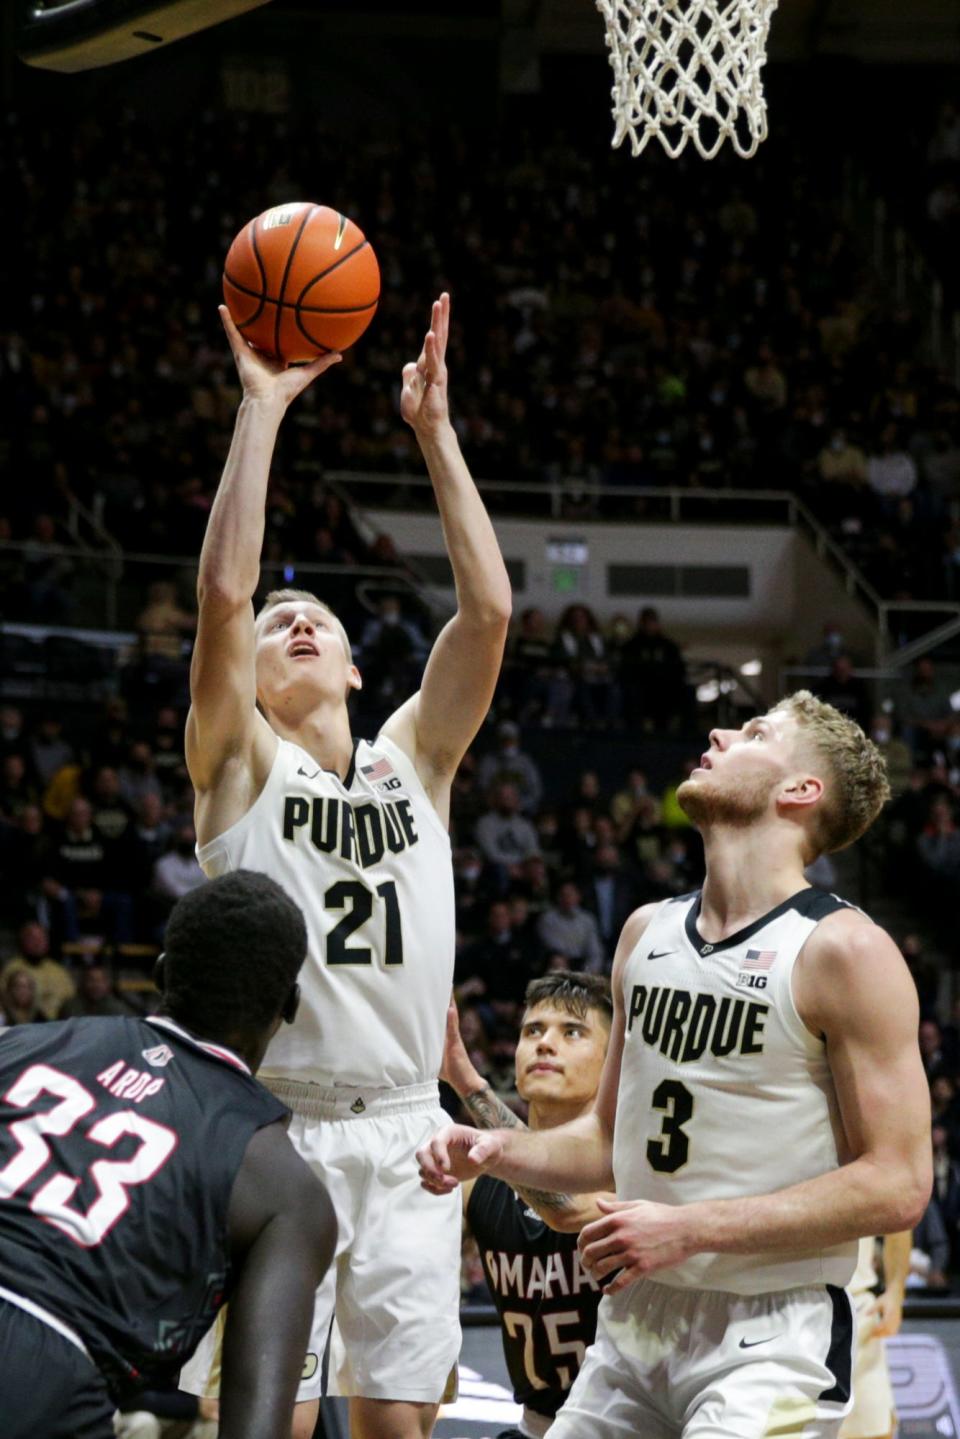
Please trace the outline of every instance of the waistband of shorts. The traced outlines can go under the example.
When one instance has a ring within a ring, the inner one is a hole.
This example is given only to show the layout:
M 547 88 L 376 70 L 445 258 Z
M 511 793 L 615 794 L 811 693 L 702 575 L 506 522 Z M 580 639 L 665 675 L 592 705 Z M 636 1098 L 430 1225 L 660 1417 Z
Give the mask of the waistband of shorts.
M 82 1352 L 89 1361 L 95 1363 L 87 1348 L 78 1334 L 69 1326 L 41 1306 L 21 1295 L 0 1286 L 0 1299 L 5 1301 L 27 1313 L 56 1332 Z
M 330 1087 L 277 1077 L 261 1076 L 261 1081 L 269 1091 L 295 1114 L 320 1120 L 340 1120 L 379 1117 L 392 1114 L 434 1110 L 440 1105 L 437 1081 L 431 1081 L 415 1085 L 380 1088 L 346 1084 L 336 1084 Z

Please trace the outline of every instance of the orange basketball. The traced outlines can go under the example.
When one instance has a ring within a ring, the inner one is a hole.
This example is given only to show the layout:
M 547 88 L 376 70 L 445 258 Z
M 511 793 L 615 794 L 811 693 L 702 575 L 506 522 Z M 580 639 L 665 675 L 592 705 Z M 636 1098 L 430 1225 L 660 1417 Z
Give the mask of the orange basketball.
M 235 238 L 226 257 L 223 279 L 223 296 L 238 330 L 260 351 L 288 362 L 308 361 L 332 350 L 343 351 L 360 337 L 374 316 L 380 292 L 379 266 L 371 246 L 355 223 L 331 208 L 305 202 L 294 202 L 269 209 L 248 223 Z

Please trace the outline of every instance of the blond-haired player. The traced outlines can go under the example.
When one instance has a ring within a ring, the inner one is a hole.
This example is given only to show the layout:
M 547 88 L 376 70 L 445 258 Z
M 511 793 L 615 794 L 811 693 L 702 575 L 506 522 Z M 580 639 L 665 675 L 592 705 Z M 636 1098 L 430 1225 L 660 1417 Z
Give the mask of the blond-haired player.
M 270 1046 L 261 1071 L 265 1084 L 294 1111 L 289 1134 L 301 1154 L 325 1178 L 340 1224 L 337 1260 L 318 1299 L 294 1428 L 297 1439 L 313 1434 L 321 1381 L 321 1361 L 334 1307 L 346 1355 L 337 1377 L 339 1392 L 349 1394 L 353 1439 L 418 1439 L 432 1430 L 436 1409 L 459 1350 L 459 1202 L 439 1211 L 420 1190 L 413 1153 L 440 1119 L 437 1084 L 454 962 L 454 899 L 447 823 L 451 777 L 488 710 L 500 666 L 511 604 L 509 582 L 489 518 L 461 454 L 448 412 L 446 363 L 450 299 L 445 293 L 435 304 L 420 359 L 404 368 L 400 406 L 428 464 L 456 584 L 458 609 L 434 643 L 419 692 L 406 700 L 371 741 L 353 739 L 346 699 L 362 682 L 341 623 L 319 598 L 301 591 L 275 591 L 255 619 L 250 601 L 258 586 L 268 474 L 275 440 L 288 404 L 338 356 L 287 370 L 254 353 L 221 311 L 244 391 L 234 435 L 199 559 L 199 629 L 193 658 L 186 752 L 194 787 L 200 862 L 210 876 L 242 866 L 269 873 L 299 901 L 310 938 L 298 1018 L 288 1038 Z M 209 1345 L 186 1377 L 185 1387 L 205 1390 L 211 1362 Z
M 918 1006 L 914 987 L 896 945 L 859 910 L 805 883 L 803 868 L 819 854 L 849 844 L 867 828 L 889 794 L 882 757 L 856 724 L 802 690 L 737 730 L 715 729 L 699 765 L 679 789 L 678 798 L 705 838 L 706 878 L 702 891 L 638 910 L 624 926 L 613 970 L 614 1027 L 594 1112 L 552 1131 L 491 1131 L 449 1125 L 419 1152 L 424 1186 L 441 1195 L 461 1180 L 486 1171 L 518 1185 L 570 1191 L 615 1186 L 618 1199 L 580 1233 L 583 1260 L 604 1284 L 596 1341 L 550 1434 L 552 1439 L 714 1439 L 776 1434 L 835 1435 L 850 1403 L 854 1315 L 844 1287 L 854 1274 L 858 1236 L 912 1227 L 926 1206 L 931 1184 L 929 1100 L 917 1043 Z
M 853 1408 L 843 1422 L 839 1439 L 891 1439 L 896 1423 L 896 1413 L 884 1340 L 897 1334 L 900 1330 L 912 1245 L 912 1231 L 906 1230 L 883 1238 L 883 1288 L 879 1295 L 875 1294 L 878 1278 L 876 1264 L 876 1244 L 874 1238 L 860 1239 L 857 1267 L 849 1288 L 857 1317 L 857 1344 L 853 1374 Z

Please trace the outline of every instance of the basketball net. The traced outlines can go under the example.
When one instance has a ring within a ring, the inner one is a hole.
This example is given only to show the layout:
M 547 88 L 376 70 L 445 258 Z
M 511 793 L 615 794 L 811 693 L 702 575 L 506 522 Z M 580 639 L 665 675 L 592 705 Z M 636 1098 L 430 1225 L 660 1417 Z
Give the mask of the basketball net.
M 633 155 L 639 155 L 653 137 L 658 139 L 670 157 L 675 159 L 690 140 L 703 158 L 712 159 L 727 138 L 741 157 L 750 158 L 767 134 L 766 107 L 761 78 L 770 23 L 778 0 L 595 0 L 605 22 L 610 61 L 614 74 L 613 111 L 616 127 L 612 145 L 617 148 L 629 134 Z

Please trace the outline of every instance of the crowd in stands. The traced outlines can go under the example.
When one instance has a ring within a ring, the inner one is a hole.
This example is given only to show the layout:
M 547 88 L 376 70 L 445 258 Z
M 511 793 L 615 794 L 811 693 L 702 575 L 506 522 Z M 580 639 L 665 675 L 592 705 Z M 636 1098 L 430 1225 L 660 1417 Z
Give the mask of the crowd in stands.
M 397 412 L 400 368 L 419 348 L 430 299 L 446 284 L 455 298 L 450 357 L 455 422 L 476 475 L 543 486 L 560 480 L 575 514 L 590 512 L 591 485 L 777 488 L 797 490 L 832 528 L 883 596 L 955 597 L 960 577 L 960 397 L 950 380 L 922 362 L 917 319 L 891 305 L 839 216 L 822 170 L 797 139 L 772 137 L 752 162 L 690 166 L 649 155 L 642 166 L 553 122 L 547 136 L 524 127 L 384 135 L 346 150 L 318 121 L 207 113 L 195 118 L 174 148 L 162 123 L 98 113 L 94 104 L 62 147 L 44 117 L 10 117 L 0 132 L 0 181 L 19 222 L 3 236 L 10 271 L 28 278 L 10 292 L 0 325 L 0 403 L 22 421 L 0 437 L 0 464 L 31 482 L 9 488 L 0 507 L 0 536 L 30 543 L 17 571 L 5 560 L 0 599 L 47 619 L 62 618 L 66 561 L 50 549 L 71 493 L 92 507 L 126 552 L 196 556 L 227 443 L 238 392 L 216 313 L 222 259 L 236 228 L 268 204 L 303 193 L 320 194 L 361 220 L 380 257 L 384 289 L 375 322 L 345 363 L 301 398 L 283 429 L 268 502 L 266 559 L 349 567 L 392 554 L 388 537 L 361 536 L 325 471 L 420 472 L 414 439 Z M 643 493 L 613 501 L 613 513 L 642 516 L 654 513 Z M 941 149 L 956 128 L 944 120 Z

